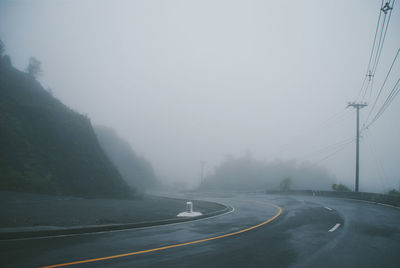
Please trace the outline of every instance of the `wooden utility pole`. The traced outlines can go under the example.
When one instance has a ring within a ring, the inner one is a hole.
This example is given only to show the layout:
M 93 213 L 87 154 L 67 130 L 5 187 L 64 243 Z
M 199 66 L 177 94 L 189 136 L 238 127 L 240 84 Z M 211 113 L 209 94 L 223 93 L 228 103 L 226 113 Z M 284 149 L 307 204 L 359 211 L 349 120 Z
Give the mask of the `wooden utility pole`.
M 206 161 L 201 161 L 200 164 L 201 164 L 201 168 L 200 181 L 202 183 L 204 179 L 204 170 L 206 163 Z
M 355 184 L 355 192 L 358 192 L 359 190 L 359 139 L 360 135 L 359 124 L 359 109 L 367 106 L 367 103 L 357 103 L 353 102 L 351 103 L 349 102 L 347 107 L 352 107 L 356 108 L 357 112 L 356 125 L 356 165 Z

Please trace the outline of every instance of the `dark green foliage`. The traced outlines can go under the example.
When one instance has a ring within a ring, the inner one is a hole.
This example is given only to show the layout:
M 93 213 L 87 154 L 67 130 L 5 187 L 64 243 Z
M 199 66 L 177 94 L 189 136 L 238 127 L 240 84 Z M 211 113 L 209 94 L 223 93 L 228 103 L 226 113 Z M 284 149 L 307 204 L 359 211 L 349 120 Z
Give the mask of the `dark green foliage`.
M 269 163 L 264 161 L 259 161 L 251 157 L 251 154 L 236 158 L 231 156 L 227 157 L 223 163 L 216 167 L 213 175 L 207 177 L 201 184 L 199 190 L 228 190 L 239 191 L 243 190 L 247 191 L 268 190 L 275 190 L 279 189 L 282 178 L 288 177 L 290 180 L 289 187 L 295 189 L 305 189 L 328 190 L 335 178 L 323 168 L 308 163 L 298 164 L 294 161 L 277 161 Z
M 141 190 L 158 188 L 159 184 L 157 180 L 153 169 L 150 163 L 145 158 L 138 156 L 129 144 L 129 143 L 120 138 L 114 130 L 110 128 L 101 126 L 96 126 L 94 129 L 100 144 L 110 159 L 114 164 L 127 183 Z
M 90 122 L 88 118 L 75 112 L 53 97 L 31 76 L 15 69 L 2 57 L 0 63 L 0 190 L 7 190 L 79 196 L 126 198 L 131 196 L 132 192 L 100 147 Z
M 352 190 L 346 186 L 347 185 L 341 184 L 332 184 L 332 190 L 336 191 L 345 192 L 349 192 Z
M 397 189 L 393 189 L 389 191 L 388 190 L 388 194 L 393 195 L 400 195 L 400 191 L 396 190 Z

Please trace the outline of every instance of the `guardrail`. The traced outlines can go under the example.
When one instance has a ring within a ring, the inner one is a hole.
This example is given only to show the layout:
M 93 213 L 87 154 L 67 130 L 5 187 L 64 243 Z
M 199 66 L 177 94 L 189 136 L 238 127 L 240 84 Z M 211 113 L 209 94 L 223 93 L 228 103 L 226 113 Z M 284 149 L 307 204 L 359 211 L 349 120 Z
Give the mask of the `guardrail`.
M 299 195 L 323 196 L 329 197 L 344 198 L 361 200 L 379 203 L 386 204 L 398 207 L 400 207 L 400 195 L 393 195 L 373 193 L 361 192 L 351 192 L 329 191 L 325 191 L 303 190 L 292 190 L 290 191 L 266 191 L 267 194 L 276 194 Z

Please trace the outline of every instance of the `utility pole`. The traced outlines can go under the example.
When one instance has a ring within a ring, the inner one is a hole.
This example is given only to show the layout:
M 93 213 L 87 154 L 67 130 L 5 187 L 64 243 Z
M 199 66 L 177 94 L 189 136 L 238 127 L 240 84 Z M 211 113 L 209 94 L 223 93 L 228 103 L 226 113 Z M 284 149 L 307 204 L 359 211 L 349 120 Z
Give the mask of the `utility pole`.
M 363 103 L 349 102 L 347 107 L 351 107 L 356 108 L 357 112 L 356 123 L 356 164 L 355 183 L 355 192 L 358 192 L 359 190 L 359 139 L 360 135 L 359 126 L 359 109 L 367 106 L 367 103 Z
M 200 162 L 201 164 L 201 178 L 200 179 L 202 184 L 204 177 L 204 170 L 206 163 L 206 161 L 202 161 Z

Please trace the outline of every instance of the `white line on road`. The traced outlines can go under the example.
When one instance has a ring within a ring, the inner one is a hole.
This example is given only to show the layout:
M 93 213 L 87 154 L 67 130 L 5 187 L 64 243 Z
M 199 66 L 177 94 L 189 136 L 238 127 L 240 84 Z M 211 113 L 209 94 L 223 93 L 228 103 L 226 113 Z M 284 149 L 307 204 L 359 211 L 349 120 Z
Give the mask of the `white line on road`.
M 333 232 L 340 227 L 340 225 L 338 222 L 336 225 L 331 228 L 328 232 Z
M 19 238 L 15 238 L 3 240 L 6 241 L 18 241 L 29 240 L 48 239 L 62 237 L 68 237 L 79 236 L 92 235 L 119 232 L 138 230 L 154 228 L 166 226 L 169 226 L 182 224 L 195 222 L 213 218 L 221 216 L 235 212 L 235 208 L 232 206 L 228 206 L 222 203 L 219 203 L 224 205 L 227 207 L 231 208 L 231 210 L 221 214 L 203 218 L 180 222 L 157 225 L 141 227 L 125 229 L 112 230 L 102 231 L 79 233 L 65 234 L 50 236 L 35 237 Z
M 323 207 L 326 209 L 331 211 L 332 209 L 328 207 Z

